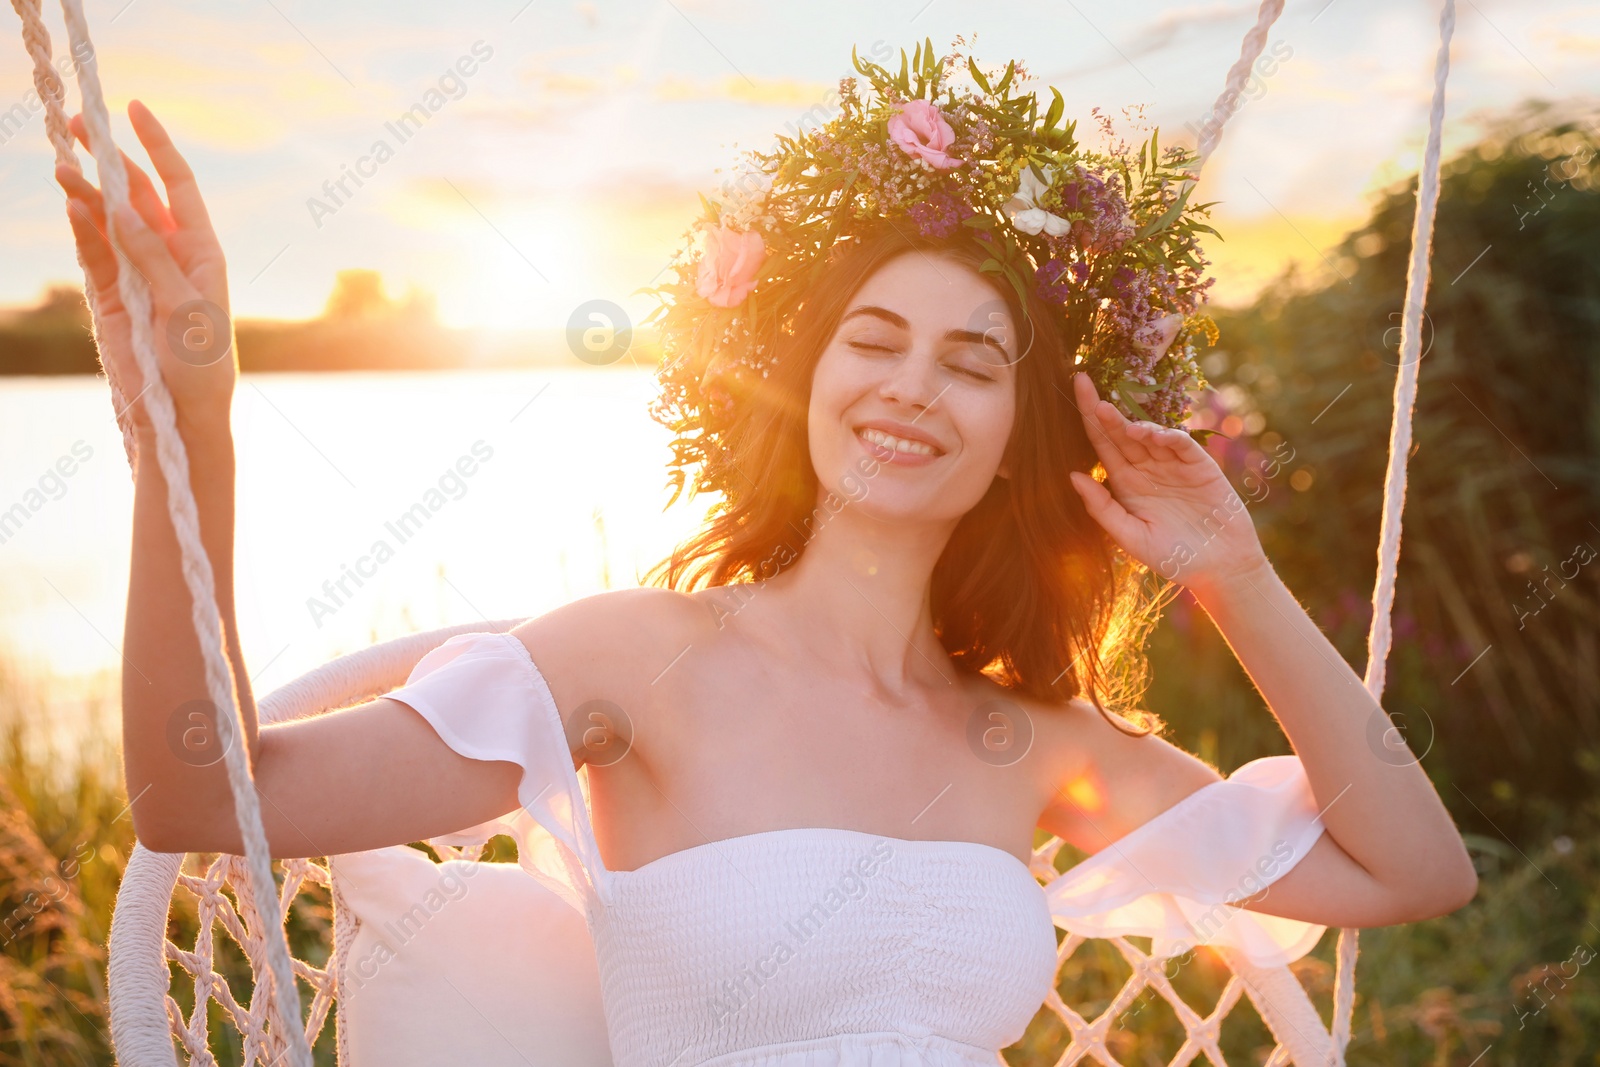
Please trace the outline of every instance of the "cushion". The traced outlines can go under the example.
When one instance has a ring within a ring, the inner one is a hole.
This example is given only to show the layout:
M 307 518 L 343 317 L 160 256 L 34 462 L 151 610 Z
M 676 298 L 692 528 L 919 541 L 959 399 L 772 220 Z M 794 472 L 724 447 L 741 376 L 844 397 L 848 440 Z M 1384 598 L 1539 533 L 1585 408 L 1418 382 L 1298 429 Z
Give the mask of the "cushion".
M 329 857 L 338 904 L 358 925 L 339 972 L 338 1020 L 341 1031 L 341 1067 L 418 1067 L 460 1063 L 488 1067 L 611 1067 L 595 954 L 584 915 L 515 863 L 436 862 L 408 845 Z

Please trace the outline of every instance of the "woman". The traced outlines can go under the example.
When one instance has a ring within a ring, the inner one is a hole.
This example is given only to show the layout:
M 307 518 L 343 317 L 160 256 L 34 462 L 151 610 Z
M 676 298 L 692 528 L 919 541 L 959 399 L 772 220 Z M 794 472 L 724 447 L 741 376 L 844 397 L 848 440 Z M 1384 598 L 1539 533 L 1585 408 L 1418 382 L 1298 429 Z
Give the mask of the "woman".
M 232 608 L 234 355 L 203 364 L 162 347 L 162 372 L 177 407 L 273 855 L 291 857 L 352 852 L 444 835 L 523 807 L 555 832 L 595 934 L 616 1062 L 892 1063 L 909 1046 L 936 1064 L 989 1063 L 1033 1018 L 1054 968 L 1055 936 L 1028 864 L 1037 827 L 1097 854 L 1221 781 L 1217 771 L 1153 733 L 1125 730 L 1096 695 L 1097 653 L 1079 666 L 1067 654 L 1100 648 L 1125 596 L 1113 549 L 1185 585 L 1216 622 L 1294 745 L 1320 817 L 1313 846 L 1271 877 L 1271 892 L 1237 906 L 1311 924 L 1372 927 L 1440 916 L 1472 899 L 1476 876 L 1447 812 L 1420 767 L 1368 747 L 1378 705 L 1275 574 L 1221 470 L 1189 433 L 1127 418 L 1068 363 L 1048 315 L 984 269 L 990 250 L 968 234 L 914 238 L 889 227 L 845 250 L 830 266 L 770 375 L 750 394 L 755 413 L 727 460 L 750 491 L 661 570 L 667 586 L 594 595 L 497 634 L 462 634 L 429 654 L 396 693 L 314 719 L 258 729 Z M 205 689 L 149 420 L 134 401 L 140 448 L 125 655 L 124 759 L 137 836 L 156 851 L 240 851 L 224 768 L 192 765 L 168 739 L 173 712 Z M 151 281 L 156 326 L 192 300 L 228 308 L 224 261 L 191 171 L 151 112 L 135 101 L 128 114 L 166 189 L 171 209 L 129 160 L 138 218 L 118 219 L 127 262 Z M 98 190 L 67 168 L 57 168 L 103 320 L 102 353 L 140 391 Z M 749 970 L 774 928 L 799 915 L 798 946 Z M 588 763 L 593 825 L 571 771 Z M 816 913 L 807 903 L 841 891 L 854 905 Z

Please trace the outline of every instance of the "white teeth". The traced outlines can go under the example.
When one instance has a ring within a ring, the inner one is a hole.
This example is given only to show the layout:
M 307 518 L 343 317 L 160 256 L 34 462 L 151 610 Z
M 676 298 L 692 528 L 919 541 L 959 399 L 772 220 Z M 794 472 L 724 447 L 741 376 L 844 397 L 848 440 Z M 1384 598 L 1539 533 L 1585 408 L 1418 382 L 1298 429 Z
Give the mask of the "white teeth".
M 936 449 L 922 442 L 903 439 L 873 428 L 863 428 L 857 431 L 863 439 L 880 446 L 898 452 L 911 454 L 934 455 L 938 453 Z

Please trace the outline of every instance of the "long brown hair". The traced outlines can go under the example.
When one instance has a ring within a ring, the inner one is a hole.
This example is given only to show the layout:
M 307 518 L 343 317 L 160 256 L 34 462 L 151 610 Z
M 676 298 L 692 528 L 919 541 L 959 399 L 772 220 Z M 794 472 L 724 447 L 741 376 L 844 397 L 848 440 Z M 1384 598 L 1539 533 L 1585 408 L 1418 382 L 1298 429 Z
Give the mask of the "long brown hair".
M 1018 327 L 1017 413 L 1006 453 L 1010 478 L 996 478 L 984 496 L 957 524 L 932 573 L 930 598 L 935 632 L 954 663 L 1037 699 L 1058 702 L 1083 694 L 1114 724 L 1134 720 L 1148 733 L 1162 730 L 1160 719 L 1131 707 L 1144 684 L 1143 636 L 1158 615 L 1160 600 L 1147 598 L 1146 568 L 1122 554 L 1084 507 L 1067 472 L 1093 472 L 1098 462 L 1073 399 L 1071 358 L 1089 325 L 1066 322 L 1030 291 L 1025 306 L 1009 283 L 993 285 Z M 819 484 L 809 456 L 807 417 L 812 374 L 852 297 L 876 270 L 903 253 L 933 254 L 977 270 L 994 252 L 974 236 L 926 237 L 890 227 L 857 241 L 841 242 L 795 316 L 793 330 L 779 338 L 778 359 L 751 396 L 745 424 L 729 441 L 732 465 L 748 490 L 719 504 L 702 528 L 647 574 L 646 581 L 683 591 L 769 579 L 799 558 L 815 531 L 846 503 L 829 491 L 819 504 Z

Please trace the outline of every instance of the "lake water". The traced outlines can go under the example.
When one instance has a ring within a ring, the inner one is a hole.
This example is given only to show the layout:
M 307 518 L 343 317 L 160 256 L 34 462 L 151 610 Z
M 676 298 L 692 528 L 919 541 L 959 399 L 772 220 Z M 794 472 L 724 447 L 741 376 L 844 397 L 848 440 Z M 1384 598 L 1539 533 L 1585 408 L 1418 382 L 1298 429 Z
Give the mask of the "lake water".
M 698 524 L 705 502 L 664 511 L 668 433 L 647 415 L 655 379 L 645 370 L 536 369 L 513 371 L 245 374 L 238 385 L 233 414 L 238 468 L 235 585 L 243 652 L 258 695 L 335 656 L 395 636 L 445 625 L 536 614 L 605 588 L 629 586 Z M 22 503 L 26 520 L 0 530 L 0 653 L 21 677 L 50 680 L 37 713 L 63 729 L 81 714 L 85 693 L 116 693 L 128 582 L 133 485 L 105 380 L 87 377 L 0 379 L 0 513 Z

